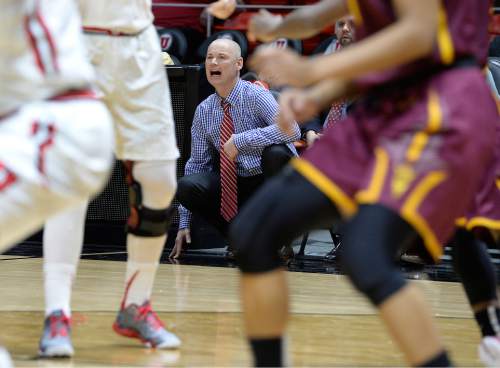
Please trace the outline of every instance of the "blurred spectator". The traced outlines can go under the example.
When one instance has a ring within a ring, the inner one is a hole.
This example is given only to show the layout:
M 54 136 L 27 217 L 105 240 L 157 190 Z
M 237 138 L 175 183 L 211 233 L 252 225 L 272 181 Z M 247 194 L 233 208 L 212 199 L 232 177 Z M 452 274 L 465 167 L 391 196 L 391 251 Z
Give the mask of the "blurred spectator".
M 204 36 L 206 31 L 200 20 L 201 15 L 205 8 L 177 7 L 158 7 L 154 5 L 160 3 L 178 4 L 182 3 L 199 4 L 208 4 L 212 2 L 212 0 L 192 0 L 188 1 L 184 0 L 153 0 L 153 11 L 155 18 L 155 25 L 167 28 L 174 28 L 187 29 L 198 32 L 202 36 Z
M 153 0 L 153 13 L 155 17 L 154 24 L 159 27 L 168 28 L 177 28 L 185 35 L 188 42 L 188 47 L 186 63 L 192 63 L 196 62 L 189 56 L 195 54 L 195 52 L 199 46 L 204 40 L 206 35 L 206 31 L 205 26 L 201 23 L 200 18 L 204 8 L 172 7 L 161 7 L 155 6 L 155 4 L 162 3 L 181 3 L 204 4 L 208 4 L 212 2 L 212 0 L 157 0 Z
M 177 28 L 185 35 L 188 41 L 188 57 L 185 63 L 195 63 L 195 58 L 190 55 L 195 55 L 196 51 L 206 37 L 206 15 L 207 17 L 206 7 L 167 7 L 155 6 L 155 4 L 161 4 L 165 3 L 172 4 L 210 4 L 214 0 L 153 0 L 153 12 L 155 19 L 154 23 L 157 27 L 170 28 Z M 243 3 L 243 0 L 238 0 L 237 3 Z
M 168 65 L 174 65 L 176 64 L 172 58 L 167 52 L 163 51 L 162 54 L 163 65 L 167 66 Z
M 240 79 L 240 74 L 243 64 L 240 47 L 236 42 L 226 39 L 216 39 L 208 48 L 205 66 L 208 81 L 217 91 L 199 105 L 196 111 L 192 127 L 191 156 L 185 167 L 185 176 L 179 180 L 177 197 L 181 205 L 179 209 L 180 219 L 179 230 L 171 256 L 178 257 L 181 253 L 184 242 L 190 243 L 190 222 L 191 212 L 196 213 L 226 236 L 229 223 L 237 214 L 239 209 L 262 184 L 266 176 L 270 176 L 296 154 L 292 142 L 300 136 L 299 128 L 296 123 L 291 135 L 284 134 L 274 122 L 279 108 L 273 96 L 267 90 Z
M 322 125 L 318 125 L 316 120 L 303 126 L 303 136 L 310 147 L 320 136 L 321 130 L 341 120 L 347 115 L 348 101 L 343 100 L 333 103 Z M 335 32 L 336 38 L 325 51 L 324 54 L 330 54 L 348 46 L 355 41 L 355 36 L 354 21 L 352 16 L 347 16 L 338 20 L 335 25 Z

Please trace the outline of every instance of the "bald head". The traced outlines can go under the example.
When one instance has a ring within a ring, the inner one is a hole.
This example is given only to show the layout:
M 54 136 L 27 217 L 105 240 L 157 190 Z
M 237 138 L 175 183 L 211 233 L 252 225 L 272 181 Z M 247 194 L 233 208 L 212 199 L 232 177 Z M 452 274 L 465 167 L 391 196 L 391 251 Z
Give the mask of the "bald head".
M 217 50 L 217 52 L 225 52 L 232 56 L 235 60 L 241 57 L 241 49 L 238 43 L 237 43 L 231 39 L 227 38 L 220 38 L 213 41 L 208 47 L 207 54 L 212 51 Z
M 207 78 L 209 82 L 216 90 L 220 96 L 226 97 L 230 92 L 239 79 L 239 73 L 243 66 L 243 60 L 241 56 L 241 48 L 235 41 L 225 38 L 221 38 L 213 41 L 208 48 L 205 63 Z

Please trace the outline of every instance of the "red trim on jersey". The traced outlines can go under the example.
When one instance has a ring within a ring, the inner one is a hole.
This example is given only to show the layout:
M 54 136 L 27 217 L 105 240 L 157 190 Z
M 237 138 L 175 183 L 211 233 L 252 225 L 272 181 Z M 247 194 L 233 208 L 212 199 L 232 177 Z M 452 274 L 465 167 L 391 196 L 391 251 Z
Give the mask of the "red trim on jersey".
M 88 89 L 84 89 L 82 90 L 70 90 L 61 94 L 52 97 L 46 100 L 49 101 L 62 101 L 82 99 L 99 100 L 99 99 L 93 91 Z M 10 111 L 0 116 L 0 122 L 5 119 L 15 114 L 19 110 L 17 109 L 12 110 L 14 111 Z
M 84 26 L 83 28 L 84 32 L 91 33 L 107 35 L 112 36 L 132 36 L 135 34 L 131 34 L 117 31 L 110 30 L 110 29 L 95 27 Z
M 0 173 L 5 173 L 4 177 L 2 181 L 0 181 L 0 191 L 2 191 L 14 183 L 17 179 L 16 175 L 11 171 L 7 168 L 3 162 L 0 162 Z
M 57 52 L 53 38 L 41 14 L 37 3 L 37 6 L 33 14 L 26 15 L 24 24 L 31 48 L 35 56 L 36 64 L 43 74 L 47 74 L 47 65 L 43 63 L 50 63 L 53 70 L 57 72 L 59 71 L 59 67 L 57 59 Z M 40 48 L 40 44 L 44 37 L 49 49 L 50 56 L 50 60 L 43 60 Z M 40 28 L 44 35 L 35 35 L 33 32 L 32 26 L 36 26 L 37 24 Z
M 50 98 L 49 100 L 52 101 L 63 101 L 75 99 L 98 99 L 95 93 L 91 90 L 71 90 L 63 93 Z
M 37 20 L 38 20 L 44 32 L 46 38 L 49 45 L 50 51 L 52 57 L 52 61 L 54 68 L 57 72 L 59 71 L 59 67 L 57 57 L 57 50 L 52 36 L 40 12 L 38 7 L 37 7 L 35 15 Z
M 52 124 L 48 124 L 46 127 L 47 136 L 42 142 L 39 146 L 38 164 L 37 164 L 39 172 L 45 175 L 45 157 L 47 149 L 53 145 L 54 141 L 54 137 L 56 132 L 56 127 Z M 43 134 L 40 123 L 36 120 L 32 125 L 32 136 L 39 134 L 39 132 Z
M 31 48 L 35 57 L 35 60 L 38 67 L 43 74 L 45 74 L 45 68 L 42 62 L 41 56 L 39 50 L 37 46 L 37 41 L 35 37 L 31 31 L 30 26 L 31 17 L 26 15 L 24 24 L 25 28 L 25 31 L 28 37 Z

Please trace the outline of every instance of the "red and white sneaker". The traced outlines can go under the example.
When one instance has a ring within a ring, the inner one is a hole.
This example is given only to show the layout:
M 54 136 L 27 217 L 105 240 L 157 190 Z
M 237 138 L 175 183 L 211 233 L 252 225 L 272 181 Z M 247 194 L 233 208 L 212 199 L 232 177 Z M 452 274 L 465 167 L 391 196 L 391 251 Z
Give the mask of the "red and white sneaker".
M 70 357 L 74 355 L 74 351 L 71 339 L 71 319 L 65 315 L 61 309 L 53 312 L 45 318 L 43 333 L 39 345 L 39 356 L 47 358 L 60 357 L 58 358 L 66 357 Z
M 136 304 L 125 305 L 130 287 L 134 280 L 138 274 L 138 270 L 130 279 L 127 283 L 124 296 L 122 300 L 120 310 L 113 325 L 114 331 L 123 336 L 132 338 L 136 338 L 140 340 L 148 347 L 164 349 L 174 349 L 180 347 L 181 343 L 180 339 L 174 334 L 166 330 L 166 329 L 156 313 L 152 309 L 150 301 L 146 301 L 140 306 Z
M 149 301 L 147 301 L 141 306 L 134 304 L 120 310 L 113 325 L 114 331 L 123 336 L 140 339 L 147 347 L 166 349 L 174 349 L 180 347 L 181 343 L 180 339 L 174 334 L 166 330 L 163 324 L 157 315 L 152 309 Z

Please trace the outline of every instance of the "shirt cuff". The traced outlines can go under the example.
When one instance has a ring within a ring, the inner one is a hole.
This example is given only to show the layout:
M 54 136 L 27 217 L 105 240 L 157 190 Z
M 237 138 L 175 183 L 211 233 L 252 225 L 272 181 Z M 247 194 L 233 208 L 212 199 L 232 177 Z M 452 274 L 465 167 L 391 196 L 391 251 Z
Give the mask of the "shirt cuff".
M 246 143 L 245 135 L 242 133 L 238 134 L 235 134 L 234 137 L 234 143 L 239 152 L 244 152 L 246 147 L 248 146 L 247 141 Z
M 190 211 L 189 211 L 181 205 L 180 205 L 178 209 L 180 219 L 179 220 L 179 230 L 183 229 L 190 228 L 191 218 L 192 215 Z

